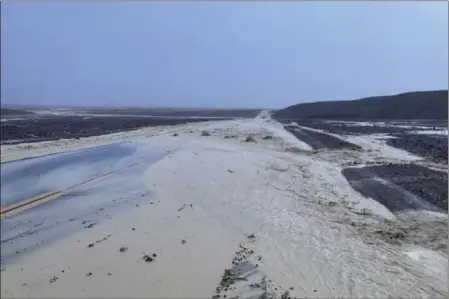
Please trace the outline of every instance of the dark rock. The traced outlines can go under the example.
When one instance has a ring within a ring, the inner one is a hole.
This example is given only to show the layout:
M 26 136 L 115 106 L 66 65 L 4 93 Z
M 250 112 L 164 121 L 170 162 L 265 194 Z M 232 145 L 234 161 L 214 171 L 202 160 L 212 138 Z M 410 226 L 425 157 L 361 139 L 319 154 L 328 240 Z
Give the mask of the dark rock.
M 250 134 L 245 138 L 245 140 L 243 141 L 247 142 L 256 143 L 257 141 L 254 135 Z
M 151 257 L 147 255 L 144 255 L 143 258 L 144 261 L 147 262 L 152 262 L 154 259 Z
M 54 276 L 50 278 L 49 282 L 52 283 L 56 282 L 59 278 L 60 277 Z
M 254 233 L 246 236 L 248 237 L 246 238 L 251 239 L 255 239 L 255 234 Z

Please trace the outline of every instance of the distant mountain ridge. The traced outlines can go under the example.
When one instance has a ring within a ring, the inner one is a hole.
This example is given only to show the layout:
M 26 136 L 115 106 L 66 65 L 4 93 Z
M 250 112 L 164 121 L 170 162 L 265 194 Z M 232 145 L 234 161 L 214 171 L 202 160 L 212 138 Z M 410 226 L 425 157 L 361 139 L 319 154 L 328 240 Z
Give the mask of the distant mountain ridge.
M 281 120 L 282 119 L 444 119 L 448 120 L 448 90 L 438 90 L 434 91 L 426 91 L 410 92 L 386 96 L 378 96 L 346 101 L 330 101 L 322 102 L 302 103 L 290 106 L 280 110 L 273 114 L 273 118 Z

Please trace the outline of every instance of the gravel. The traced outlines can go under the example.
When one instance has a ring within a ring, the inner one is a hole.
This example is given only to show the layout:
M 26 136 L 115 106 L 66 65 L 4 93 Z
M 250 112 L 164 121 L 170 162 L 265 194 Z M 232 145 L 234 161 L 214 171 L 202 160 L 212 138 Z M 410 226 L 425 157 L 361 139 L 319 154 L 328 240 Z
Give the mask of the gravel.
M 293 122 L 297 123 L 298 125 L 322 130 L 336 134 L 359 135 L 384 134 L 396 134 L 405 133 L 413 131 L 428 130 L 428 128 L 423 128 L 423 126 L 427 126 L 431 129 L 435 128 L 447 128 L 448 122 L 439 120 L 437 121 L 427 120 L 419 121 L 415 120 L 405 121 L 393 121 L 383 122 L 385 125 L 375 125 L 376 119 L 369 125 L 358 124 L 355 122 L 351 123 L 335 122 L 330 122 L 322 120 L 290 120 L 288 121 L 282 121 L 282 123 L 287 124 Z
M 438 162 L 448 164 L 448 140 L 447 136 L 434 136 L 414 134 L 402 134 L 397 136 L 397 138 L 388 139 L 387 144 L 394 147 L 402 149 L 435 162 Z
M 11 144 L 19 142 L 34 142 L 56 140 L 64 138 L 75 138 L 95 136 L 138 129 L 144 127 L 164 125 L 177 125 L 187 123 L 206 121 L 219 119 L 195 118 L 166 118 L 134 117 L 95 117 L 89 118 L 73 116 L 67 117 L 56 117 L 36 119 L 14 120 L 1 123 L 1 142 Z
M 447 213 L 448 207 L 448 176 L 446 172 L 435 171 L 425 167 L 411 164 L 386 164 L 388 165 L 373 166 L 358 168 L 347 168 L 343 169 L 342 173 L 353 188 L 364 196 L 372 198 L 388 208 L 391 212 L 396 212 L 404 210 L 424 210 L 442 212 Z
M 323 149 L 351 149 L 355 150 L 362 149 L 357 145 L 353 144 L 328 134 L 318 132 L 310 130 L 297 128 L 292 126 L 284 126 L 285 129 L 291 133 L 300 140 L 310 145 L 314 150 Z

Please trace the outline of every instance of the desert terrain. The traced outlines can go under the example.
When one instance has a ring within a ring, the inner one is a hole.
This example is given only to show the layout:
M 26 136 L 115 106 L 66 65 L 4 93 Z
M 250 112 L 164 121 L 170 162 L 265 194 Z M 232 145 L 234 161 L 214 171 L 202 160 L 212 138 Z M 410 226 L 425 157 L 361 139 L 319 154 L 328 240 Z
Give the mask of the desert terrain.
M 57 157 L 60 153 L 79 152 L 95 147 L 125 143 L 138 149 L 134 155 L 141 159 L 156 155 L 153 162 L 141 162 L 127 175 L 116 175 L 106 181 L 90 183 L 34 207 L 14 209 L 2 201 L 2 297 L 83 298 L 103 297 L 178 298 L 299 298 L 361 297 L 447 298 L 447 124 L 409 121 L 395 122 L 273 120 L 267 110 L 255 116 L 139 128 L 129 131 L 72 138 L 58 136 L 57 140 L 2 145 L 1 160 L 4 165 L 44 155 Z M 63 185 L 64 167 L 49 176 L 52 188 Z M 430 142 L 400 142 L 408 135 L 429 138 Z

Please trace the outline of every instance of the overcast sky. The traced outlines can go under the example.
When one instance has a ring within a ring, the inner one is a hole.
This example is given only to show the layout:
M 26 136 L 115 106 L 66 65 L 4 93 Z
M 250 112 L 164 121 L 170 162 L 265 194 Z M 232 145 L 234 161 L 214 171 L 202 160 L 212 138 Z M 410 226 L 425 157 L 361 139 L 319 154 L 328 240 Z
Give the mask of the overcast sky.
M 226 107 L 262 107 L 277 108 L 300 102 L 331 100 L 348 100 L 367 96 L 398 93 L 408 91 L 442 89 L 448 89 L 448 2 L 417 2 L 207 2 L 77 2 L 67 3 L 1 2 L 1 103 L 16 104 L 139 106 Z

